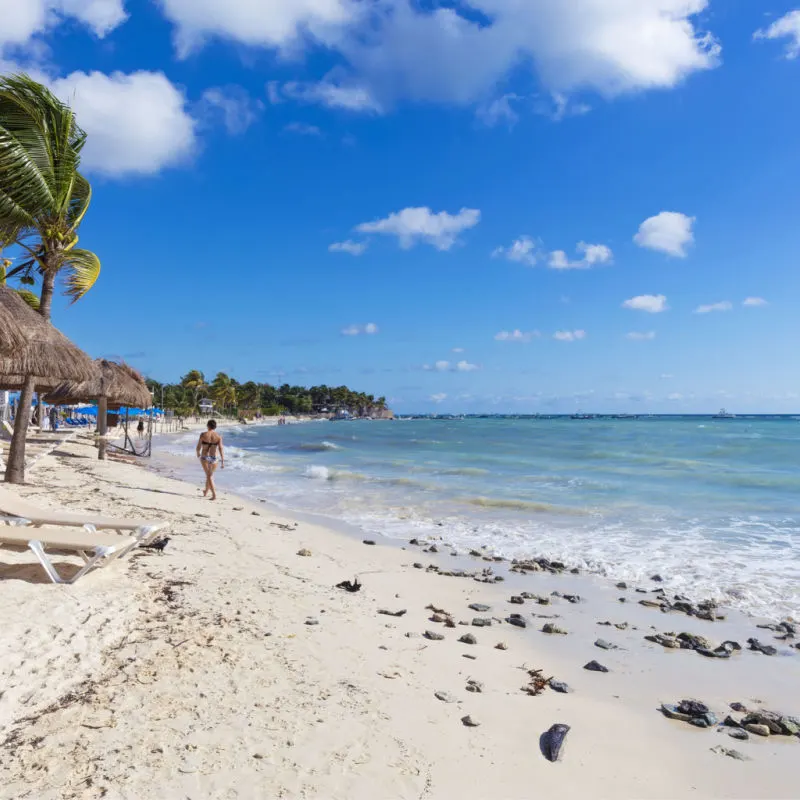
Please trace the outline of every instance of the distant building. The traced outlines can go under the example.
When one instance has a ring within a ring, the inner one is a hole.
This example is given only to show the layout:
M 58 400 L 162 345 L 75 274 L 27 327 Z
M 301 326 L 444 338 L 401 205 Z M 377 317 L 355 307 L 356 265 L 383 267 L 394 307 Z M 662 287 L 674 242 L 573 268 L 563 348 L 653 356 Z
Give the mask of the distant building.
M 207 398 L 199 400 L 199 410 L 201 415 L 209 415 L 213 414 L 213 401 Z

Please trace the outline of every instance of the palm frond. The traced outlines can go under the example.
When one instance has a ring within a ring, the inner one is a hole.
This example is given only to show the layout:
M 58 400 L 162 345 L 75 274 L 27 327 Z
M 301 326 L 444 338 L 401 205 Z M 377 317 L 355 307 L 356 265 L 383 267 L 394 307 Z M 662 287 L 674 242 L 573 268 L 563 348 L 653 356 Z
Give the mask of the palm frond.
M 79 248 L 74 248 L 64 254 L 62 267 L 65 271 L 66 295 L 72 298 L 73 303 L 82 298 L 94 285 L 99 277 L 101 266 L 100 260 L 93 252 Z

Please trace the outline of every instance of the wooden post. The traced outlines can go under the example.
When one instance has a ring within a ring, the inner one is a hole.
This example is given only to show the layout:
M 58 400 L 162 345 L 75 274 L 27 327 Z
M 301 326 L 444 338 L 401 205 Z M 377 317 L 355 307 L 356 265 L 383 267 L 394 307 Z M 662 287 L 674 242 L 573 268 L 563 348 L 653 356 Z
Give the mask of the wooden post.
M 108 426 L 107 425 L 107 397 L 101 396 L 98 400 L 98 433 L 99 437 L 98 444 L 98 456 L 99 460 L 106 460 L 106 439 Z

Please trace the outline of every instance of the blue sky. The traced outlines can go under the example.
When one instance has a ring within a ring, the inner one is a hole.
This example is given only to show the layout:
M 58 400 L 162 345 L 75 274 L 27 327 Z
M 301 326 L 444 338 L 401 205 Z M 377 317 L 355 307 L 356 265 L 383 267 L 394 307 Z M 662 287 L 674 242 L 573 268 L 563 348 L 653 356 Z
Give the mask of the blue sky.
M 80 243 L 99 253 L 104 271 L 92 292 L 76 306 L 57 305 L 53 321 L 94 355 L 120 356 L 159 380 L 176 380 L 190 368 L 277 383 L 340 383 L 388 397 L 398 411 L 539 412 L 573 411 L 800 411 L 797 358 L 800 228 L 798 125 L 800 121 L 800 8 L 783 0 L 760 3 L 708 0 L 573 0 L 444 2 L 397 0 L 27 0 L 24 4 L 0 2 L 0 69 L 28 69 L 73 104 L 90 137 L 83 164 L 96 190 Z

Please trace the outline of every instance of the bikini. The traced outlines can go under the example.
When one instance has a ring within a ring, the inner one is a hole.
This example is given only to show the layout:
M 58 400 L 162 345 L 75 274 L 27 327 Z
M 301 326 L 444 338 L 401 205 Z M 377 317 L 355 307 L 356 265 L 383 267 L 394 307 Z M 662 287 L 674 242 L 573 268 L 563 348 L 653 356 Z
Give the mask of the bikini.
M 215 455 L 211 455 L 205 454 L 200 457 L 200 460 L 212 464 L 217 462 L 217 458 Z M 209 448 L 218 446 L 219 442 L 210 443 L 204 440 L 202 443 L 203 447 Z

